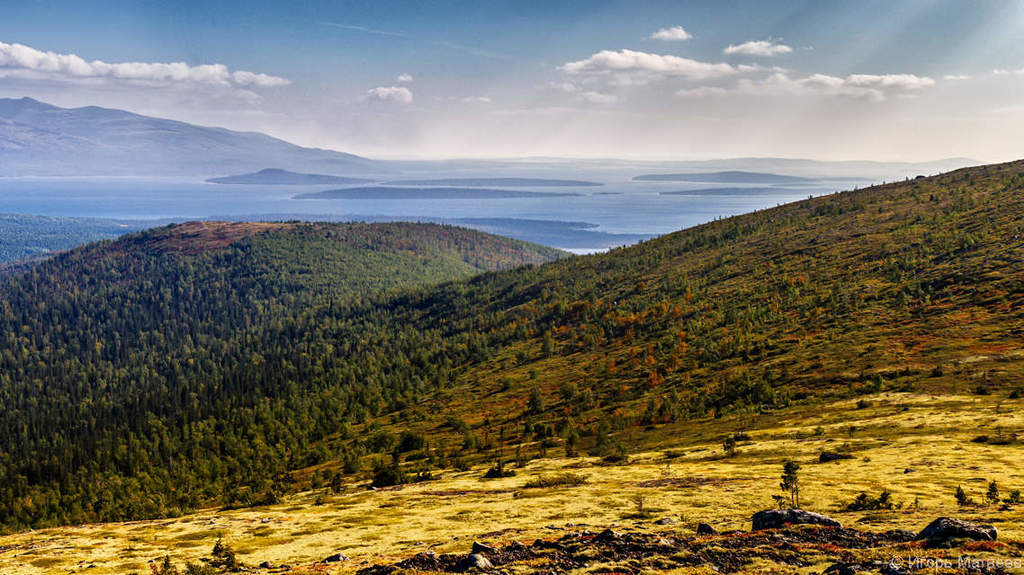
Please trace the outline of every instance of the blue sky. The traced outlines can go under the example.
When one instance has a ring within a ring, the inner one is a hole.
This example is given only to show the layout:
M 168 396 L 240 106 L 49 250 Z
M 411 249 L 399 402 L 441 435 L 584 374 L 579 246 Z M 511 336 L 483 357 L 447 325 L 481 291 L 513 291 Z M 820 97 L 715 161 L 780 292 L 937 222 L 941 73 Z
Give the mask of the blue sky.
M 32 96 L 65 106 L 102 105 L 207 124 L 263 131 L 300 143 L 380 156 L 596 156 L 678 158 L 754 155 L 881 159 L 928 159 L 945 156 L 971 156 L 991 161 L 1013 157 L 1024 116 L 1020 101 L 1024 84 L 1024 6 L 1018 2 L 891 1 L 675 2 L 57 2 L 41 0 L 5 4 L 0 22 L 0 96 Z

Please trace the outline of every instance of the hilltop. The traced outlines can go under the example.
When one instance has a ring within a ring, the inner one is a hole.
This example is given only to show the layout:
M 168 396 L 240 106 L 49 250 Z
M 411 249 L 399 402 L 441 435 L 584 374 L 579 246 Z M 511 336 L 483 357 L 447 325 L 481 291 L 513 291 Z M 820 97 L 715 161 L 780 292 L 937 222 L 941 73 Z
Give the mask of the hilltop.
M 734 501 L 721 491 L 701 492 L 732 514 L 770 506 L 782 459 L 799 456 L 805 463 L 821 450 L 857 454 L 858 481 L 832 466 L 815 471 L 814 504 L 832 510 L 854 496 L 843 481 L 874 491 L 899 483 L 903 505 L 922 495 L 926 506 L 948 510 L 955 484 L 991 479 L 1013 488 L 1014 444 L 1022 424 L 1014 409 L 1024 388 L 1024 161 L 829 195 L 710 223 L 600 255 L 577 257 L 449 281 L 434 273 L 396 287 L 382 269 L 418 274 L 417 262 L 389 258 L 423 253 L 407 235 L 415 230 L 446 230 L 488 254 L 513 252 L 488 270 L 558 256 L 455 228 L 412 227 L 396 237 L 382 228 L 295 226 L 287 230 L 200 224 L 135 235 L 61 255 L 6 283 L 0 324 L 3 454 L 1 502 L 10 528 L 179 514 L 207 504 L 246 507 L 312 500 L 288 494 L 337 484 L 339 494 L 371 479 L 379 485 L 443 478 L 437 488 L 414 489 L 432 503 L 466 490 L 477 504 L 502 494 L 472 488 L 486 469 L 542 474 L 580 470 L 601 487 L 586 499 L 558 498 L 567 507 L 549 513 L 528 503 L 514 527 L 531 536 L 544 521 L 612 520 L 600 501 L 615 489 L 655 480 L 656 469 L 681 456 L 698 486 L 727 436 L 747 455 L 713 473 L 726 486 L 732 473 L 743 475 L 748 500 Z M 389 259 L 393 266 L 339 266 L 354 246 Z M 694 514 L 697 501 L 679 501 L 667 482 L 650 497 Z M 377 529 L 419 511 L 401 496 L 400 511 L 378 512 Z M 387 495 L 330 500 L 336 513 L 365 500 L 383 504 Z M 281 553 L 312 562 L 323 547 Z M 878 521 L 887 526 L 920 527 L 894 515 Z M 464 271 L 465 254 L 439 260 Z M 523 481 L 505 478 L 500 489 L 524 490 Z M 256 558 L 261 545 L 285 545 L 253 540 L 246 554 Z M 906 410 L 916 415 L 916 423 L 897 426 Z M 450 545 L 443 527 L 425 530 Z M 904 478 L 902 466 L 927 470 Z M 338 235 L 347 251 L 328 249 Z

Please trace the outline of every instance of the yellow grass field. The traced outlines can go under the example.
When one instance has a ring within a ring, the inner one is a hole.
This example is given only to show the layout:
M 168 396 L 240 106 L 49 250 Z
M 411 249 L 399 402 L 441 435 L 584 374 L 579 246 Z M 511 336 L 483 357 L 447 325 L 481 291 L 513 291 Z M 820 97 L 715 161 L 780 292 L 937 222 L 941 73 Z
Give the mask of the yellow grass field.
M 484 480 L 483 469 L 435 474 L 435 481 L 373 491 L 355 483 L 337 495 L 321 490 L 295 494 L 279 505 L 227 511 L 209 510 L 173 519 L 65 527 L 21 533 L 0 538 L 0 574 L 11 575 L 71 573 L 110 574 L 151 573 L 150 563 L 169 555 L 177 565 L 207 557 L 217 538 L 222 537 L 253 572 L 348 574 L 372 564 L 397 561 L 425 550 L 466 553 L 474 540 L 498 542 L 554 539 L 574 530 L 613 527 L 672 532 L 689 536 L 700 521 L 721 530 L 749 530 L 751 513 L 774 506 L 783 462 L 789 458 L 800 463 L 801 507 L 833 516 L 846 526 L 874 532 L 897 528 L 918 531 L 936 517 L 951 516 L 996 525 L 1000 541 L 1024 541 L 1024 507 L 982 503 L 989 481 L 996 481 L 1004 498 L 1014 489 L 1024 489 L 1024 451 L 1019 444 L 993 445 L 970 441 L 979 435 L 1011 437 L 1024 428 L 1023 400 L 964 395 L 882 394 L 865 398 L 871 405 L 858 407 L 852 400 L 823 405 L 818 409 L 794 408 L 763 416 L 693 422 L 664 429 L 659 444 L 619 465 L 608 465 L 593 457 L 535 459 L 508 478 Z M 875 495 L 887 488 L 900 508 L 892 511 L 840 512 L 861 491 Z M 586 476 L 587 483 L 575 487 L 524 488 L 534 476 L 568 471 Z M 751 437 L 739 443 L 737 456 L 725 458 L 719 437 L 741 428 Z M 854 458 L 830 463 L 816 462 L 822 450 L 849 452 Z M 979 505 L 959 508 L 953 496 L 959 484 Z M 320 565 L 321 559 L 343 552 L 350 560 Z M 997 547 L 992 553 L 1021 554 L 1022 547 Z M 666 516 L 679 520 L 675 525 L 657 526 L 652 521 Z M 750 571 L 772 571 L 774 566 L 751 564 Z M 642 497 L 646 515 L 637 519 L 638 496 Z M 256 568 L 266 560 L 271 569 Z

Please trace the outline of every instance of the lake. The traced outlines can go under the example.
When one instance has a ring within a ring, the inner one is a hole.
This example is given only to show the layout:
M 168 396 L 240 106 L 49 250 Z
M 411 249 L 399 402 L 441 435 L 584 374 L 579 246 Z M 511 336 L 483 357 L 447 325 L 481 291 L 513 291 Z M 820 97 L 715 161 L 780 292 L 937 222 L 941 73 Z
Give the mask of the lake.
M 283 217 L 329 219 L 366 219 L 453 220 L 468 218 L 501 218 L 505 220 L 537 220 L 590 223 L 590 235 L 572 238 L 567 230 L 564 240 L 545 238 L 544 243 L 586 252 L 637 241 L 638 237 L 658 235 L 703 223 L 717 218 L 740 214 L 856 186 L 854 182 L 827 181 L 799 187 L 751 186 L 749 195 L 733 185 L 723 194 L 709 193 L 707 184 L 632 181 L 606 182 L 604 186 L 559 188 L 558 192 L 570 192 L 578 195 L 472 199 L 294 199 L 295 195 L 340 187 L 336 186 L 276 186 L 212 184 L 188 179 L 93 178 L 0 178 L 0 212 L 61 216 L 82 216 L 125 219 L 172 219 L 176 220 L 251 217 Z M 515 188 L 549 193 L 551 188 Z M 700 190 L 696 193 L 667 193 Z

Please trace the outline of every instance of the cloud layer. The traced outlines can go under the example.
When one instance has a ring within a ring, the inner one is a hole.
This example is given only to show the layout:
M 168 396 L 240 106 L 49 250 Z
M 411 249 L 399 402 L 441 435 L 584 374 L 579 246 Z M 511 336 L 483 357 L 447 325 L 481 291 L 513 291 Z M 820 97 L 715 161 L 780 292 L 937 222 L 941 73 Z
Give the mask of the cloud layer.
M 110 63 L 99 60 L 88 61 L 74 54 L 61 54 L 50 51 L 45 52 L 17 43 L 9 44 L 0 41 L 0 70 L 27 75 L 36 75 L 59 79 L 103 78 L 126 81 L 165 83 L 188 83 L 213 84 L 246 88 L 255 87 L 275 87 L 287 85 L 291 82 L 284 78 L 242 70 L 233 71 L 223 64 L 214 64 L 191 66 L 182 62 L 165 63 L 133 62 Z

